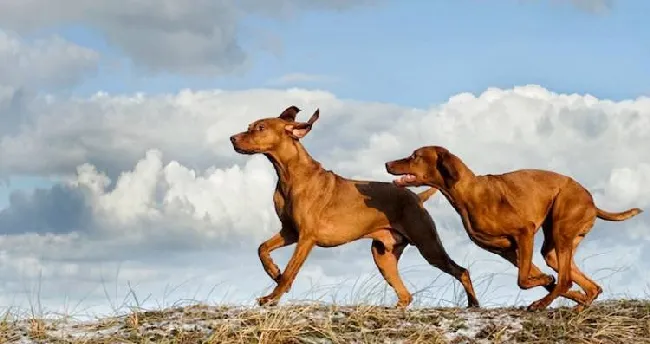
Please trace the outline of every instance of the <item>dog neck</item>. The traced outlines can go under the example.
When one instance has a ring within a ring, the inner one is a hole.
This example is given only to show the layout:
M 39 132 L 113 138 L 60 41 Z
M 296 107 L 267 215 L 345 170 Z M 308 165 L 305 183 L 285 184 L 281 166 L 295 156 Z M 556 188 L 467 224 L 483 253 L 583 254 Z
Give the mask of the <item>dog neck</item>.
M 283 144 L 281 147 L 271 152 L 265 153 L 265 155 L 272 164 L 276 172 L 278 178 L 278 182 L 285 196 L 292 187 L 296 186 L 302 182 L 309 182 L 308 176 L 313 175 L 319 171 L 323 170 L 321 164 L 312 158 L 301 143 L 297 141 Z
M 460 207 L 464 207 L 464 200 L 466 200 L 465 193 L 471 186 L 472 183 L 476 180 L 476 176 L 472 170 L 458 158 L 455 164 L 456 175 L 457 173 L 457 180 L 453 181 L 446 181 L 441 185 L 430 185 L 439 189 L 440 191 L 457 211 Z

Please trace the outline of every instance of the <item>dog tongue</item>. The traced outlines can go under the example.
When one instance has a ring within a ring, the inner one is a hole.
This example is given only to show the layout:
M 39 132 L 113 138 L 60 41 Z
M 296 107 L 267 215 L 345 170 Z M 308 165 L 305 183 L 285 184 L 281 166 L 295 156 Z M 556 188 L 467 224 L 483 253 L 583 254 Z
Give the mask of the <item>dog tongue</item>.
M 416 180 L 416 178 L 414 175 L 406 174 L 395 180 L 394 183 L 398 185 L 403 185 L 407 184 Z

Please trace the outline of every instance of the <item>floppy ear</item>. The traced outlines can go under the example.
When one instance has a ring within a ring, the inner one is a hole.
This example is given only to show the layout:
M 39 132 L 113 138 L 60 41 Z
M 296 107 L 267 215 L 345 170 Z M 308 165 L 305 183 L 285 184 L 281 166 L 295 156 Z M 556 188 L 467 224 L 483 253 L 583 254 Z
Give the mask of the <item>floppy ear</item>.
M 292 105 L 286 109 L 280 114 L 279 118 L 283 119 L 290 122 L 294 122 L 298 113 L 299 111 L 300 113 L 300 109 L 294 105 Z
M 291 124 L 286 124 L 285 129 L 289 135 L 293 137 L 295 139 L 300 139 L 304 137 L 308 134 L 311 129 L 311 125 L 307 123 L 295 123 Z
M 314 124 L 319 118 L 319 109 L 317 108 L 313 114 L 307 122 L 310 126 Z
M 436 167 L 443 178 L 444 183 L 446 187 L 450 187 L 454 185 L 459 179 L 459 171 L 457 165 L 457 158 L 447 150 L 438 150 L 437 154 L 437 158 Z
M 300 139 L 304 137 L 311 131 L 313 123 L 315 123 L 319 118 L 319 110 L 318 108 L 306 123 L 295 123 L 289 124 L 285 126 L 285 130 L 295 139 Z

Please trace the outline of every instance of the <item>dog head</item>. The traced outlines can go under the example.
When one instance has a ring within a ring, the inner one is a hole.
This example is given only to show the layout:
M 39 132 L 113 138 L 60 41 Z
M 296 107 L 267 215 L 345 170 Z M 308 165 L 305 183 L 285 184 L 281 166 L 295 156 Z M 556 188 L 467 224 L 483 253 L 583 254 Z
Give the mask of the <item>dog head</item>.
M 415 150 L 409 157 L 385 163 L 386 171 L 394 176 L 402 176 L 393 182 L 399 186 L 418 186 L 427 185 L 439 188 L 444 187 L 449 188 L 459 180 L 459 168 L 460 160 L 446 149 L 438 146 L 426 146 Z
M 295 122 L 296 116 L 300 110 L 295 106 L 290 106 L 281 113 L 279 117 L 266 118 L 255 121 L 248 126 L 248 130 L 231 136 L 230 139 L 236 152 L 243 154 L 247 154 L 268 153 L 274 151 L 284 143 L 296 141 L 306 136 L 311 131 L 313 123 L 319 119 L 319 112 L 318 108 L 307 122 Z

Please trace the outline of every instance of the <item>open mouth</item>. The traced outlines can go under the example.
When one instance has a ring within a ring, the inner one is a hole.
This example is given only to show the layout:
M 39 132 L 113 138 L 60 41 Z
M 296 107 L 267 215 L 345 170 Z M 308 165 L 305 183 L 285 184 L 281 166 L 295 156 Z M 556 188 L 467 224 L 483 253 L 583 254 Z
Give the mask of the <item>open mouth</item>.
M 405 174 L 398 178 L 393 181 L 396 185 L 403 186 L 407 186 L 412 184 L 416 182 L 418 178 L 414 175 L 410 174 Z

